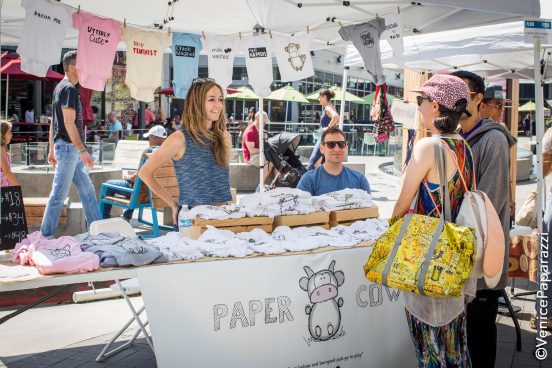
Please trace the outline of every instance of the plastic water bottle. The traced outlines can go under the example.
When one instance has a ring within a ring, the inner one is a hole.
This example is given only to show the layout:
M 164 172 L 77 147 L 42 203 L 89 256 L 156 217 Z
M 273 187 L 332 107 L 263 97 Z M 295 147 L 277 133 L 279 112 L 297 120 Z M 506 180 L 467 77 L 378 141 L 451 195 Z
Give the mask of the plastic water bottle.
M 92 153 L 91 157 L 94 162 L 95 165 L 99 163 L 99 158 L 100 150 L 98 149 L 94 149 L 92 152 Z M 91 170 L 90 166 L 84 165 L 82 171 L 87 174 L 89 174 Z
M 179 233 L 183 236 L 190 238 L 191 238 L 192 220 L 191 214 L 188 205 L 184 204 L 181 208 L 178 215 L 178 221 Z

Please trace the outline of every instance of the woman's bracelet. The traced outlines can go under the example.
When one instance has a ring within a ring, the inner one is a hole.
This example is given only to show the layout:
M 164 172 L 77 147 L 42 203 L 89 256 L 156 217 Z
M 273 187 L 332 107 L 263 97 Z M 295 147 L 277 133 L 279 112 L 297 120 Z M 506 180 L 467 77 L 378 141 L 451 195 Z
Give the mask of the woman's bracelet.
M 77 151 L 80 153 L 82 153 L 86 151 L 86 148 L 87 147 L 83 146 Z

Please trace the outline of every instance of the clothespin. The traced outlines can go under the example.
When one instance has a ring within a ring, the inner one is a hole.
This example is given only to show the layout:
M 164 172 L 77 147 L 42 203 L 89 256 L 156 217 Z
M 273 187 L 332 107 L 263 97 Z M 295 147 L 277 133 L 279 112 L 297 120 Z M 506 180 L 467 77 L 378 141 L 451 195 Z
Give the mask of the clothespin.
M 77 13 L 80 13 L 81 6 L 79 4 L 78 7 Z
M 242 39 L 242 34 L 243 33 L 239 32 L 239 37 L 241 41 Z
M 123 25 L 125 29 L 126 27 L 126 18 L 124 18 L 124 22 Z
M 308 24 L 307 27 L 307 34 L 311 33 L 310 32 Z
M 272 34 L 270 29 L 269 31 L 269 36 L 271 40 L 272 38 Z
M 203 39 L 206 39 L 206 35 L 205 35 L 204 31 L 202 31 L 202 35 Z
M 400 6 L 397 6 L 397 11 L 400 16 Z

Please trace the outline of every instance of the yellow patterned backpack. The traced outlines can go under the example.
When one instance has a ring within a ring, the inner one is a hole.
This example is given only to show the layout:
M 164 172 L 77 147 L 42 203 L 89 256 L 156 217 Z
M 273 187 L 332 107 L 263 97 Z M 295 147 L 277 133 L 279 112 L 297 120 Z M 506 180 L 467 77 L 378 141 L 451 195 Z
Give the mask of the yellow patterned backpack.
M 451 222 L 451 210 L 448 186 L 444 181 L 446 170 L 446 157 L 443 147 L 435 141 L 435 148 L 443 209 L 439 218 L 413 213 L 417 203 L 418 193 L 414 197 L 407 215 L 397 219 L 393 220 L 386 232 L 381 235 L 375 243 L 371 254 L 364 268 L 366 278 L 375 283 L 427 296 L 442 297 L 450 297 L 461 296 L 465 281 L 469 278 L 474 263 L 476 251 L 476 243 L 474 235 L 474 230 Z

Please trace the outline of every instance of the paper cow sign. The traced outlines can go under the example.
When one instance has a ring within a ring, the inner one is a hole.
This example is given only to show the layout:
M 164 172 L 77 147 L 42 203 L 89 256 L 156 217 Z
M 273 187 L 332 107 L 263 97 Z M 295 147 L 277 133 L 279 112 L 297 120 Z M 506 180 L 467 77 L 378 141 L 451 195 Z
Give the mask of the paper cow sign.
M 365 279 L 362 267 L 371 250 L 367 246 L 320 253 L 155 266 L 138 269 L 138 275 L 155 346 L 158 367 L 192 366 L 197 367 L 282 367 L 297 368 L 320 367 L 412 367 L 417 365 L 399 291 L 373 284 Z

